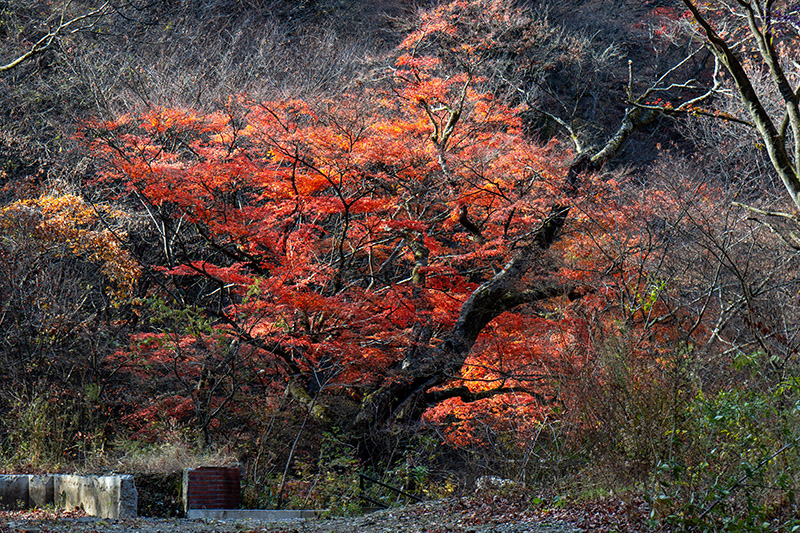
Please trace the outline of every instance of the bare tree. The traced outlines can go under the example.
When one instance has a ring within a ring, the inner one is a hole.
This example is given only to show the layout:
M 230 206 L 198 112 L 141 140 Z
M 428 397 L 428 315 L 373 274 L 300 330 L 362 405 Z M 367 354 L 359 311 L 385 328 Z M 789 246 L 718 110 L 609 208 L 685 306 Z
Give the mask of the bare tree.
M 697 23 L 697 31 L 709 49 L 731 77 L 748 112 L 751 125 L 758 131 L 771 162 L 796 207 L 800 207 L 800 66 L 796 59 L 798 52 L 798 29 L 795 21 L 799 7 L 784 0 L 721 0 L 702 6 L 694 0 L 682 0 Z M 761 72 L 769 73 L 770 87 L 758 87 L 753 79 Z M 772 107 L 766 101 L 768 91 L 779 95 L 779 105 Z
M 28 50 L 6 63 L 0 65 L 0 72 L 8 71 L 15 68 L 54 47 L 60 37 L 88 30 L 92 28 L 105 16 L 110 12 L 110 2 L 106 1 L 99 7 L 70 18 L 66 14 L 72 2 L 67 1 L 55 16 L 56 23 L 50 25 L 46 33 L 28 48 Z

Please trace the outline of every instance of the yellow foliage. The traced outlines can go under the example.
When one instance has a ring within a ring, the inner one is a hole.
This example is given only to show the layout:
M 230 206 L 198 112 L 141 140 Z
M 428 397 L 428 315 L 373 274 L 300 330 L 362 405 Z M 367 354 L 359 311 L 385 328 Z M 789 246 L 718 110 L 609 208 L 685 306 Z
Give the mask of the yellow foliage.
M 56 246 L 86 260 L 102 264 L 102 273 L 112 282 L 111 295 L 117 302 L 132 296 L 141 272 L 139 265 L 122 246 L 121 240 L 126 236 L 124 232 L 115 232 L 101 226 L 101 215 L 110 219 L 119 218 L 124 214 L 107 206 L 90 206 L 79 196 L 67 193 L 55 194 L 46 194 L 34 199 L 22 199 L 0 209 L 0 231 L 6 238 L 15 236 L 34 240 L 50 251 Z

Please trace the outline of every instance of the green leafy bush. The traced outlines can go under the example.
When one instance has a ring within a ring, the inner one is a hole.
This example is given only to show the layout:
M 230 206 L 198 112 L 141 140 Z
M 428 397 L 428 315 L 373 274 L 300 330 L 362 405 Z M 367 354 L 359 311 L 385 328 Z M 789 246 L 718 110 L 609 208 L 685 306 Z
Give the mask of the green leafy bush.
M 768 386 L 760 369 L 763 362 L 757 357 L 738 362 L 739 369 L 752 371 L 751 379 L 707 396 L 699 392 L 688 405 L 682 424 L 669 433 L 675 444 L 673 455 L 662 460 L 655 469 L 652 497 L 652 519 L 684 530 L 703 531 L 793 531 L 800 529 L 798 491 L 800 484 L 800 376 L 785 377 L 775 385 Z

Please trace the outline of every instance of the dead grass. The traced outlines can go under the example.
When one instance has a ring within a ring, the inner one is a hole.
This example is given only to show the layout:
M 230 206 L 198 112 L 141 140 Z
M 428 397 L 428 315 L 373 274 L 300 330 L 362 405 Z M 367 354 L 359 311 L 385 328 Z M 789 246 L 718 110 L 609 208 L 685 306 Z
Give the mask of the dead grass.
M 225 448 L 214 449 L 205 451 L 197 451 L 185 442 L 177 441 L 171 441 L 160 444 L 134 448 L 117 459 L 114 464 L 114 470 L 129 473 L 168 473 L 201 466 L 227 466 L 238 464 L 238 459 Z

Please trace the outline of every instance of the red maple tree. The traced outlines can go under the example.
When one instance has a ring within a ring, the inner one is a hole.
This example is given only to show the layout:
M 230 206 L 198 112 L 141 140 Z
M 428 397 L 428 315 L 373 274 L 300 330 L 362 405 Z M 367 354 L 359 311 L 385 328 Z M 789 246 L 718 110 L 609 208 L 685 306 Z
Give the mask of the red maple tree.
M 503 398 L 516 408 L 536 412 L 556 399 L 552 379 L 578 367 L 594 353 L 589 315 L 606 312 L 619 298 L 619 288 L 642 282 L 641 270 L 630 274 L 624 261 L 604 250 L 603 242 L 628 234 L 626 251 L 635 249 L 634 216 L 627 212 L 616 181 L 596 172 L 621 146 L 619 134 L 595 153 L 574 154 L 556 142 L 538 145 L 525 136 L 519 112 L 488 92 L 476 69 L 491 43 L 460 41 L 457 3 L 434 14 L 404 41 L 383 82 L 363 85 L 334 100 L 257 102 L 241 96 L 217 114 L 185 109 L 152 109 L 140 115 L 95 125 L 94 148 L 108 159 L 103 182 L 119 185 L 142 205 L 160 232 L 164 255 L 156 270 L 163 281 L 153 292 L 205 317 L 188 328 L 144 334 L 123 359 L 149 354 L 184 387 L 184 396 L 207 426 L 243 383 L 256 384 L 259 370 L 270 369 L 270 384 L 286 384 L 324 417 L 323 391 L 341 392 L 358 401 L 357 424 L 418 419 L 430 408 L 447 402 L 448 409 Z M 245 368 L 250 378 L 234 376 Z

